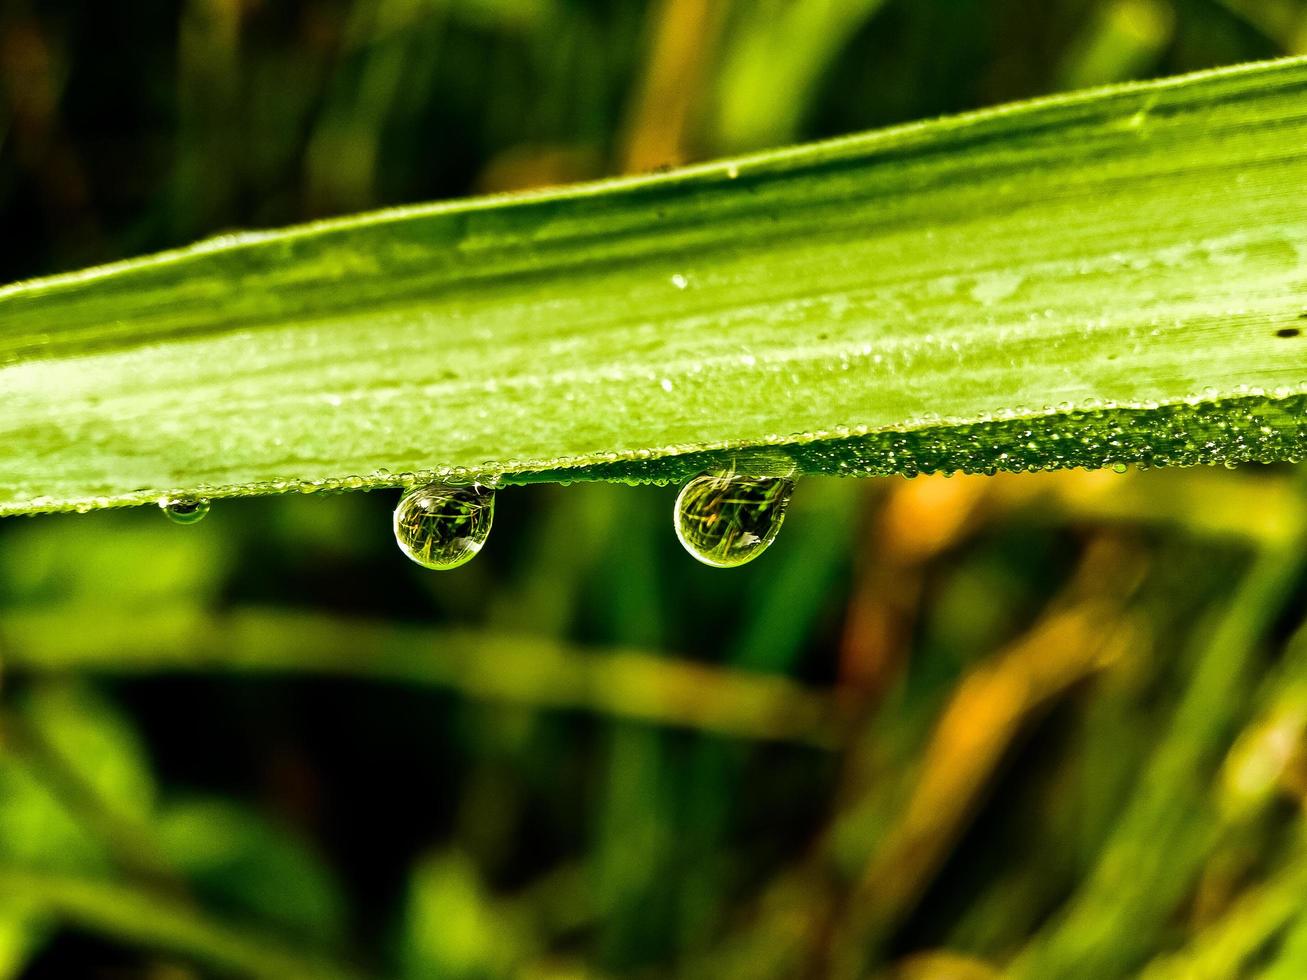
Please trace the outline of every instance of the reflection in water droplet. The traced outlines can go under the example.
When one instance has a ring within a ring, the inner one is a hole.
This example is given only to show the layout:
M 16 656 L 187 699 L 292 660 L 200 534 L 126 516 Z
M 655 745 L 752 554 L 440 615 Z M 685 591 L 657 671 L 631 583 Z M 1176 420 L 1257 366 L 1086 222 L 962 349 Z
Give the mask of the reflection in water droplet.
M 456 568 L 470 560 L 481 550 L 491 529 L 494 507 L 494 491 L 479 485 L 458 485 L 432 484 L 410 490 L 402 497 L 394 513 L 394 533 L 402 551 L 415 562 L 427 568 L 441 570 Z
M 794 488 L 794 481 L 785 477 L 758 477 L 729 472 L 696 476 L 683 486 L 677 498 L 675 509 L 675 528 L 678 538 L 689 553 L 703 563 L 716 567 L 732 567 L 744 564 L 761 554 L 775 539 Z
M 170 498 L 160 501 L 160 507 L 171 521 L 180 525 L 191 525 L 199 522 L 209 513 L 211 506 L 210 501 L 206 498 L 188 498 Z

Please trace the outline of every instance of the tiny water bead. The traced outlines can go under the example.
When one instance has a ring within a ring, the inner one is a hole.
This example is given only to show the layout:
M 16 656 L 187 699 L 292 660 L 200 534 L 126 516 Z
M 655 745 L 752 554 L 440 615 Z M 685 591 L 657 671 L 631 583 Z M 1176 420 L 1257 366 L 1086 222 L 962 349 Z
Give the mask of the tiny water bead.
M 692 556 L 707 565 L 724 568 L 742 565 L 760 555 L 777 536 L 794 489 L 794 481 L 787 477 L 760 477 L 729 471 L 697 476 L 686 483 L 678 495 L 675 507 L 675 531 L 681 543 Z
M 206 498 L 191 498 L 170 498 L 160 501 L 159 505 L 169 520 L 180 525 L 191 525 L 199 522 L 208 514 L 211 508 L 210 501 Z
M 469 561 L 481 550 L 491 529 L 494 510 L 494 491 L 478 484 L 463 485 L 432 484 L 412 489 L 404 494 L 394 512 L 394 533 L 401 550 L 413 561 L 429 569 L 442 570 L 453 569 Z

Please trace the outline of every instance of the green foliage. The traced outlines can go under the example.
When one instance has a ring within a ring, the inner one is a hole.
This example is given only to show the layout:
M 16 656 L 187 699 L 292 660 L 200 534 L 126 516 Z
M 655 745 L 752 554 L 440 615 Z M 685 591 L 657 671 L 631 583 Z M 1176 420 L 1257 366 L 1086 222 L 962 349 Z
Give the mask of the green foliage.
M 612 183 L 366 216 L 7 289 L 0 314 L 0 508 L 96 508 L 209 485 L 225 492 L 397 485 L 454 465 L 525 464 L 505 489 L 485 553 L 455 574 L 430 575 L 394 548 L 390 493 L 224 499 L 198 527 L 173 527 L 155 507 L 0 524 L 0 976 L 479 977 L 899 978 L 1303 976 L 1307 701 L 1302 478 L 1284 466 L 901 480 L 800 480 L 781 535 L 761 559 L 726 574 L 697 565 L 677 547 L 670 490 L 589 481 L 671 479 L 729 465 L 762 475 L 1291 459 L 1301 445 L 1300 315 L 1302 311 L 1302 62 L 1283 62 L 1045 102 Z M 1298 0 L 885 0 L 659 0 L 396 0 L 311 4 L 48 5 L 19 2 L 0 9 L 0 280 L 50 274 L 219 234 L 412 201 L 579 180 L 937 116 L 1093 83 L 1167 75 L 1307 50 L 1307 4 Z M 531 470 L 565 452 L 578 465 Z
M 292 836 L 272 826 L 259 814 L 225 800 L 191 799 L 172 802 L 158 818 L 158 843 L 169 862 L 193 884 L 200 897 L 211 907 L 230 916 L 269 924 L 298 940 L 338 946 L 342 937 L 342 901 L 336 886 L 322 866 L 320 860 Z
M 65 767 L 70 778 L 82 786 L 86 794 L 113 817 L 137 821 L 145 819 L 154 807 L 156 790 L 144 746 L 128 720 L 111 704 L 92 690 L 80 685 L 66 683 L 37 688 L 26 700 L 23 713 L 30 738 L 39 744 L 38 754 L 47 758 L 51 765 Z
M 216 497 L 295 490 L 389 486 L 453 473 L 516 482 L 568 479 L 670 480 L 767 451 L 804 473 L 873 474 L 1289 459 L 1301 456 L 1304 230 L 1301 96 L 1307 63 L 1291 60 L 1071 96 L 650 176 L 533 195 L 408 208 L 277 232 L 228 236 L 185 250 L 0 290 L 4 446 L 0 451 L 0 513 L 99 508 L 189 493 Z
M 462 980 L 510 975 L 518 962 L 530 954 L 529 948 L 522 948 L 525 937 L 505 910 L 495 908 L 478 876 L 476 866 L 463 855 L 433 855 L 416 865 L 411 879 L 404 914 L 400 949 L 402 977 L 417 979 L 436 976 Z

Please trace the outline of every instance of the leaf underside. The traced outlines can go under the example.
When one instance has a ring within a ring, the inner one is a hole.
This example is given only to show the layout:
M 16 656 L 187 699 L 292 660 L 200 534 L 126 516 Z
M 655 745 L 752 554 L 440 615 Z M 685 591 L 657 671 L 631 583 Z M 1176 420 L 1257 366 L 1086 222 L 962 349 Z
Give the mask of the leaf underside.
M 0 289 L 0 515 L 129 505 L 187 493 L 214 497 L 400 485 L 428 479 L 664 481 L 723 466 L 835 475 L 1295 460 L 1307 444 L 1307 60 L 1293 59 L 1062 97 L 666 173 L 527 195 L 406 208 L 272 232 L 228 236 L 182 250 Z

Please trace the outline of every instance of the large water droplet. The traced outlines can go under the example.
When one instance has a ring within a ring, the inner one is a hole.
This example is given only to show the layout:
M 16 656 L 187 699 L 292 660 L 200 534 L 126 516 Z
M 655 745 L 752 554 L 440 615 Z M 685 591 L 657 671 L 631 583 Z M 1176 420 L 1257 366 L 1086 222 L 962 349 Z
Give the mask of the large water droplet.
M 209 499 L 200 497 L 180 497 L 161 500 L 159 504 L 169 520 L 180 525 L 191 525 L 199 522 L 209 513 L 211 506 Z
M 777 535 L 794 488 L 794 481 L 786 477 L 758 477 L 728 471 L 697 476 L 683 486 L 676 500 L 675 513 L 675 528 L 678 538 L 689 553 L 703 563 L 716 567 L 735 567 L 754 559 L 770 545 Z
M 427 568 L 441 570 L 456 568 L 470 560 L 481 550 L 491 529 L 494 509 L 494 491 L 481 485 L 432 484 L 409 490 L 401 499 L 394 513 L 394 533 L 401 550 L 415 562 Z

